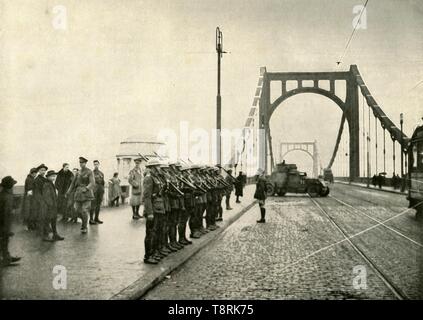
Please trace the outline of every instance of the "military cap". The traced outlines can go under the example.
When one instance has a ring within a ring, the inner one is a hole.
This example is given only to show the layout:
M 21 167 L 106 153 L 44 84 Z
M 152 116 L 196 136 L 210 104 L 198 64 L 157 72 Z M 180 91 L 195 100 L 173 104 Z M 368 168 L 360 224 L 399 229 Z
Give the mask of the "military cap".
M 11 177 L 11 176 L 5 176 L 1 181 L 1 186 L 7 189 L 10 189 L 18 182 Z
M 79 162 L 81 163 L 85 163 L 89 161 L 85 158 L 81 156 L 80 158 L 79 156 Z
M 99 163 L 101 163 L 97 160 L 94 160 L 93 163 L 97 163 L 95 162 Z
M 36 168 L 31 168 L 30 173 L 31 174 L 38 172 L 38 169 Z
M 53 175 L 57 175 L 57 174 L 54 170 L 50 170 L 46 173 L 46 177 L 52 176 Z
M 37 171 L 38 171 L 43 168 L 46 170 L 48 170 L 48 167 L 44 164 L 42 164 L 37 167 Z
M 134 162 L 138 162 L 141 163 L 143 159 L 144 158 L 139 157 L 141 158 L 138 158 L 134 159 Z
M 145 167 L 146 165 L 146 167 L 155 166 L 159 166 L 161 164 L 158 160 L 154 159 L 150 160 L 146 163 Z

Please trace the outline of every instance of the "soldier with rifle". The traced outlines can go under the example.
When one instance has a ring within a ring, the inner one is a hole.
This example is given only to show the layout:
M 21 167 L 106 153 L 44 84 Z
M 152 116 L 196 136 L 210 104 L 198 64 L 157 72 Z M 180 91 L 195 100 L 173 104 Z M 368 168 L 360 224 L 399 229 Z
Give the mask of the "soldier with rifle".
M 193 181 L 195 186 L 200 189 L 201 192 L 198 192 L 195 197 L 195 205 L 193 215 L 190 220 L 191 238 L 199 238 L 206 233 L 202 223 L 204 209 L 207 202 L 207 192 L 210 189 L 205 186 L 204 181 L 200 178 L 198 170 L 201 167 L 197 165 L 192 165 L 189 170 Z
M 184 206 L 185 210 L 181 212 L 180 218 L 178 224 L 179 243 L 185 245 L 193 243 L 186 238 L 186 227 L 189 222 L 191 234 L 192 235 L 194 234 L 194 230 L 192 228 L 192 224 L 191 220 L 194 216 L 195 206 L 195 197 L 201 192 L 200 188 L 196 186 L 192 180 L 189 172 L 190 166 L 180 167 L 181 177 L 182 181 L 184 181 L 183 187 L 184 197 Z
M 173 168 L 172 170 L 168 164 L 164 164 L 159 167 L 162 173 L 170 187 L 168 191 L 169 209 L 170 209 L 167 213 L 167 217 L 165 220 L 166 225 L 164 231 L 163 239 L 164 243 L 166 249 L 170 250 L 171 252 L 175 252 L 183 248 L 184 246 L 176 242 L 176 230 L 180 205 L 180 200 L 184 195 L 180 188 L 180 183 L 176 177 Z
M 167 232 L 168 224 L 168 220 L 170 213 L 171 209 L 170 204 L 170 180 L 165 174 L 162 168 L 168 165 L 160 162 L 160 165 L 156 167 L 157 175 L 160 180 L 161 180 L 165 187 L 162 196 L 164 204 L 165 212 L 161 219 L 159 224 L 158 235 L 158 252 L 162 257 L 165 257 L 173 251 L 168 248 Z
M 160 177 L 159 179 L 159 173 L 158 169 L 160 162 L 156 160 L 149 160 L 146 165 L 146 174 L 144 178 L 143 185 L 144 215 L 146 218 L 146 231 L 144 243 L 145 245 L 145 251 L 144 262 L 148 264 L 156 264 L 165 256 L 159 253 L 159 230 L 162 225 L 165 213 L 165 206 L 163 197 L 165 192 L 166 185 Z

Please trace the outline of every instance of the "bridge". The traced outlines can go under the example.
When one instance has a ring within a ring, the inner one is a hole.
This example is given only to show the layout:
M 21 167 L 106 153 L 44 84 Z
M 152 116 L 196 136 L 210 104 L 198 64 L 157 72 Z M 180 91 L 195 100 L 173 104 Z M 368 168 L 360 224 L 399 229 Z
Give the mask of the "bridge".
M 317 145 L 317 140 L 312 142 L 281 142 L 279 145 L 279 162 L 282 162 L 285 158 L 285 156 L 291 152 L 295 151 L 299 151 L 303 152 L 307 154 L 312 158 L 313 164 L 313 171 L 312 173 L 313 177 L 318 177 L 319 173 L 319 166 L 320 162 L 318 150 Z
M 253 172 L 258 168 L 262 168 L 269 174 L 275 165 L 275 159 L 269 122 L 274 112 L 289 98 L 300 94 L 309 93 L 323 96 L 334 102 L 342 112 L 336 142 L 333 148 L 331 159 L 325 167 L 330 169 L 336 161 L 346 161 L 341 157 L 337 157 L 346 121 L 348 125 L 348 150 L 346 154 L 348 158 L 348 177 L 350 181 L 367 178 L 382 171 L 397 173 L 397 154 L 405 154 L 409 139 L 384 112 L 366 85 L 356 65 L 351 65 L 348 71 L 320 72 L 269 72 L 266 67 L 260 68 L 260 74 L 252 105 L 244 125 L 241 147 L 230 164 L 247 163 L 251 153 L 245 152 L 246 141 L 251 138 L 253 132 L 258 132 L 254 138 L 252 153 L 257 155 L 258 160 L 249 172 Z M 272 101 L 270 97 L 276 93 L 270 90 L 277 83 L 280 89 L 276 92 L 277 97 Z M 393 150 L 388 152 L 387 137 L 391 140 Z M 387 164 L 388 155 L 392 157 L 392 161 Z M 382 140 L 382 150 L 380 150 L 380 140 Z M 381 166 L 379 157 L 383 158 Z M 340 92 L 344 86 L 344 92 Z M 401 163 L 401 174 L 403 168 Z

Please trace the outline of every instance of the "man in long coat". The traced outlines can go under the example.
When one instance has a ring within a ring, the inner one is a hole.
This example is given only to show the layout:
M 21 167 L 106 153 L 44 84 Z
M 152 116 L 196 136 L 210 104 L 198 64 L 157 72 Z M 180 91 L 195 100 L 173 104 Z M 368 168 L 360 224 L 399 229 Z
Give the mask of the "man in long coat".
M 48 181 L 45 176 L 48 169 L 48 167 L 42 164 L 37 167 L 38 174 L 34 181 L 33 194 L 34 217 L 36 221 L 38 231 L 42 234 L 43 220 L 42 222 L 41 218 L 44 214 L 45 209 L 45 203 L 43 199 L 43 185 Z
M 138 158 L 134 160 L 136 166 L 129 172 L 128 181 L 131 186 L 131 193 L 130 204 L 132 208 L 133 215 L 133 219 L 137 220 L 141 218 L 139 211 L 140 206 L 142 202 L 142 197 L 143 177 L 143 173 L 140 166 L 142 158 Z
M 24 222 L 27 226 L 28 230 L 36 230 L 36 217 L 33 202 L 33 191 L 35 178 L 37 174 L 37 168 L 32 168 L 25 181 L 24 190 L 23 202 L 22 209 L 22 215 Z
M 57 218 L 58 202 L 58 198 L 56 192 L 56 188 L 54 184 L 55 179 L 57 174 L 52 170 L 51 170 L 46 173 L 47 182 L 43 184 L 43 191 L 42 198 L 44 202 L 45 209 L 42 213 L 41 219 L 43 223 L 43 241 L 48 241 L 48 242 L 64 240 L 65 239 L 58 234 L 56 224 Z M 49 237 L 50 229 L 52 232 L 52 238 Z
M 61 170 L 57 174 L 55 182 L 55 186 L 58 192 L 58 201 L 57 205 L 58 213 L 62 215 L 62 221 L 67 222 L 71 217 L 71 213 L 67 204 L 67 200 L 65 196 L 68 189 L 71 183 L 73 178 L 73 174 L 69 169 L 69 164 L 64 163 Z

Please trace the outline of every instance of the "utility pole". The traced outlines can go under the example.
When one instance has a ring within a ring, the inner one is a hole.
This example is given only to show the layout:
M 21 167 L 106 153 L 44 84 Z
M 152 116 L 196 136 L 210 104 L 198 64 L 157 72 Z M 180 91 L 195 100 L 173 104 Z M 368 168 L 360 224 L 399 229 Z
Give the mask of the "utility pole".
M 220 92 L 221 80 L 221 59 L 224 52 L 223 49 L 223 35 L 218 26 L 216 29 L 216 41 L 217 63 L 217 97 L 216 102 L 217 106 L 216 111 L 217 112 L 216 117 L 216 136 L 217 150 L 216 148 L 217 165 L 221 165 L 221 96 Z

